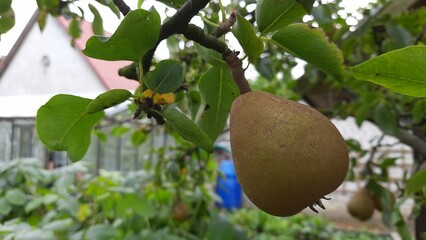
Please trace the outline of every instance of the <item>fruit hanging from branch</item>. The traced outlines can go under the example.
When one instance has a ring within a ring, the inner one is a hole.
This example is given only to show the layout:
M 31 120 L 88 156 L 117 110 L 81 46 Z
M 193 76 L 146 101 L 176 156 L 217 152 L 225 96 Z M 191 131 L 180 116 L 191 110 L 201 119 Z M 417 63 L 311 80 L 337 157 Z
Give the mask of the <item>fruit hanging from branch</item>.
M 348 170 L 349 163 L 347 146 L 340 133 L 330 120 L 313 108 L 294 101 L 283 99 L 268 93 L 257 91 L 251 91 L 241 95 L 233 102 L 230 115 L 230 133 L 232 152 L 238 178 L 246 195 L 257 207 L 270 214 L 278 216 L 290 216 L 298 213 L 305 208 L 317 205 L 324 209 L 321 199 L 326 195 L 334 191 L 344 180 Z
M 349 201 L 347 205 L 347 209 L 351 216 L 358 219 L 358 220 L 365 221 L 371 218 L 374 212 L 375 207 L 373 199 L 368 190 L 364 188 L 362 188 L 353 194 Z

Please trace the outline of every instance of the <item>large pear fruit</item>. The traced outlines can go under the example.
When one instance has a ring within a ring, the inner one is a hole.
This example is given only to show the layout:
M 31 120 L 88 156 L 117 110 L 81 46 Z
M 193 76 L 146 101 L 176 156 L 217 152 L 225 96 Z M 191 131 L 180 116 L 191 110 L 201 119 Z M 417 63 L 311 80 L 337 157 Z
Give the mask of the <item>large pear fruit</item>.
M 241 95 L 233 102 L 230 114 L 230 136 L 232 152 L 236 173 L 245 194 L 257 207 L 272 215 L 279 216 L 291 216 L 309 206 L 313 206 L 324 196 L 335 190 L 343 181 L 347 173 L 349 163 L 347 145 L 339 132 L 329 119 L 316 110 L 310 107 L 297 102 L 280 98 L 268 93 L 257 91 L 252 91 Z
M 362 188 L 357 191 L 357 192 L 353 194 L 349 201 L 347 205 L 347 209 L 350 214 L 351 215 L 356 218 L 362 221 L 363 221 L 367 220 L 371 218 L 374 212 L 375 207 L 374 204 L 372 197 L 367 189 L 363 188 Z

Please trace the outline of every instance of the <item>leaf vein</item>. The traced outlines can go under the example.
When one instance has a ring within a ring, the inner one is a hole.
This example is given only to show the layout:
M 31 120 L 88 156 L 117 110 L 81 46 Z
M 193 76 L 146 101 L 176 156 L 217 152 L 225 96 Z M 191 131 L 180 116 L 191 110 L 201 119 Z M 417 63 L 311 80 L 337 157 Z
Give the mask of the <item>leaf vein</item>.
M 166 83 L 166 79 L 167 80 L 169 76 L 174 70 L 178 65 L 179 64 L 174 64 L 173 66 L 162 79 L 159 83 L 154 91 L 157 92 L 158 92 L 158 88 L 159 90 L 160 88 L 165 81 Z
M 221 103 L 223 91 L 223 78 L 224 78 L 223 74 L 223 70 L 224 69 L 220 68 L 219 86 L 219 94 L 218 99 L 217 108 L 215 116 L 215 129 L 217 128 L 219 121 L 218 117 L 220 114 L 221 107 L 222 101 Z
M 84 113 L 82 114 L 74 121 L 73 122 L 70 126 L 71 127 L 67 128 L 66 133 L 65 131 L 64 135 L 61 140 L 60 144 L 60 148 L 65 150 L 64 145 L 64 141 L 65 143 L 66 139 L 70 133 L 71 131 L 78 123 L 86 114 L 87 113 Z
M 266 32 L 273 26 L 283 17 L 284 17 L 285 14 L 295 5 L 297 1 L 294 1 L 293 4 L 292 4 L 283 12 L 269 25 L 261 32 L 261 36 L 262 35 Z
M 380 76 L 393 79 L 402 80 L 409 82 L 419 83 L 422 84 L 426 84 L 426 81 L 421 79 L 414 79 L 401 76 L 395 76 L 391 74 L 389 74 L 377 73 L 381 75 Z M 363 73 L 359 71 L 359 73 L 363 74 L 370 75 L 375 78 L 376 74 L 367 73 Z M 373 81 L 378 82 L 382 82 L 376 80 L 373 78 L 371 78 L 375 80 L 371 80 Z

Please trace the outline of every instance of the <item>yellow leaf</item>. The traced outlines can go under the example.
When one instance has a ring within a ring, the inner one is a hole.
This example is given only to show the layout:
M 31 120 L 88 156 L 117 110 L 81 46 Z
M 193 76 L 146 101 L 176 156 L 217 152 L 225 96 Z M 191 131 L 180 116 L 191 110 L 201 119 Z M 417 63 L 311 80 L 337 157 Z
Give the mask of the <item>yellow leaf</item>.
M 150 89 L 146 89 L 142 94 L 143 97 L 146 98 L 154 98 L 152 97 L 156 94 L 155 93 L 154 91 Z
M 83 204 L 79 206 L 79 209 L 77 213 L 77 219 L 81 222 L 86 221 L 84 220 L 88 219 L 86 218 L 92 214 L 91 208 L 90 210 L 89 205 L 85 204 Z
M 157 94 L 159 93 L 155 94 L 153 100 L 154 104 L 164 105 L 167 104 L 171 104 L 175 102 L 175 98 L 173 93 Z

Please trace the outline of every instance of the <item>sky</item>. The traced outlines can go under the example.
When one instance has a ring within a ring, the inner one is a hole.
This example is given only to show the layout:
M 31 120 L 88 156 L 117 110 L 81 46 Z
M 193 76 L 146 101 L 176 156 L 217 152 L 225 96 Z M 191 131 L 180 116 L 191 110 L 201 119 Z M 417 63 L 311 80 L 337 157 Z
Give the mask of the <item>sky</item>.
M 12 47 L 18 37 L 33 14 L 37 7 L 36 0 L 12 0 L 12 6 L 15 12 L 15 16 L 16 22 L 14 27 L 5 34 L 1 35 L 0 44 L 0 56 L 6 56 Z M 85 17 L 88 21 L 92 21 L 93 16 L 88 8 L 89 3 L 96 5 L 103 18 L 104 29 L 108 32 L 113 33 L 120 23 L 122 19 L 118 19 L 108 8 L 99 4 L 93 0 L 84 0 L 77 2 L 78 6 L 84 9 Z M 347 23 L 354 26 L 362 19 L 362 15 L 356 12 L 357 9 L 364 8 L 377 0 L 341 0 L 339 4 L 343 9 L 336 14 L 338 14 L 343 17 L 349 16 L 347 19 Z M 142 7 L 144 9 L 148 9 L 154 6 L 163 19 L 166 17 L 165 13 L 166 9 L 165 5 L 154 0 L 144 0 Z M 156 50 L 155 57 L 160 60 L 168 58 L 169 54 L 165 41 L 163 41 Z M 293 78 L 296 79 L 302 75 L 303 75 L 305 62 L 302 60 L 297 59 L 298 65 L 292 69 Z M 242 49 L 235 38 L 230 34 L 226 35 L 229 47 L 237 51 L 242 51 Z M 249 79 L 253 80 L 257 78 L 258 73 L 250 63 L 246 71 L 246 74 Z M 128 4 L 131 9 L 136 9 L 138 0 L 123 0 Z M 202 20 L 197 16 L 193 18 L 192 22 L 198 25 L 202 24 Z M 230 0 L 221 0 L 224 5 L 229 4 Z M 336 0 L 319 0 L 323 3 L 331 2 Z M 244 61 L 242 65 L 247 66 L 248 62 Z M 74 10 L 78 12 L 77 8 Z M 168 11 L 175 11 L 172 9 Z
M 0 56 L 6 55 L 9 51 L 25 26 L 33 14 L 36 8 L 36 1 L 20 0 L 12 0 L 12 7 L 15 12 L 15 26 L 10 30 L 6 33 L 1 35 L 0 44 Z
M 12 6 L 15 12 L 16 18 L 15 26 L 8 32 L 2 35 L 0 41 L 0 56 L 8 55 L 7 54 L 11 48 L 26 24 L 33 14 L 37 6 L 36 4 L 36 0 L 12 0 Z M 356 9 L 368 6 L 369 2 L 374 2 L 377 0 L 342 0 L 339 5 L 344 9 L 337 14 L 343 16 L 347 16 L 348 12 L 354 15 L 348 18 L 348 23 L 355 26 L 362 17 L 362 15 L 355 13 Z M 110 11 L 105 8 L 101 7 L 99 9 L 104 17 L 104 27 L 107 31 L 112 32 L 116 29 L 120 22 Z M 165 6 L 160 3 L 155 4 L 153 0 L 145 0 L 142 7 L 145 9 L 149 9 L 154 3 L 157 10 L 160 14 L 165 12 Z M 124 0 L 132 9 L 136 9 L 138 0 Z M 87 3 L 91 3 L 100 6 L 92 0 L 85 0 L 81 7 L 87 9 Z M 91 20 L 91 13 L 88 9 L 85 13 L 89 21 Z M 326 3 L 334 0 L 321 0 L 321 2 Z M 223 0 L 222 2 L 226 5 L 229 0 Z
M 15 18 L 16 22 L 14 27 L 9 31 L 1 36 L 0 43 L 0 56 L 7 55 L 16 40 L 35 11 L 37 7 L 36 0 L 12 0 L 12 7 L 15 12 Z M 102 11 L 102 7 L 98 9 L 100 9 L 103 16 L 105 15 L 108 16 L 104 18 L 104 26 L 106 30 L 111 32 L 115 30 L 118 25 L 120 21 L 117 17 L 106 10 Z M 133 0 L 127 0 L 128 4 L 133 8 L 136 8 L 137 1 Z M 91 18 L 91 12 L 87 9 L 87 17 Z M 84 1 L 87 7 L 87 2 L 94 2 L 91 0 L 89 1 Z M 99 4 L 94 3 L 98 6 Z M 146 1 L 149 2 L 150 0 Z

